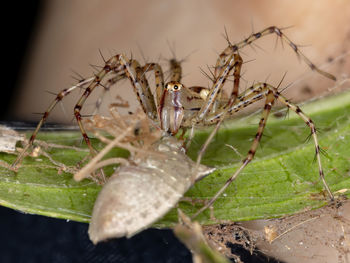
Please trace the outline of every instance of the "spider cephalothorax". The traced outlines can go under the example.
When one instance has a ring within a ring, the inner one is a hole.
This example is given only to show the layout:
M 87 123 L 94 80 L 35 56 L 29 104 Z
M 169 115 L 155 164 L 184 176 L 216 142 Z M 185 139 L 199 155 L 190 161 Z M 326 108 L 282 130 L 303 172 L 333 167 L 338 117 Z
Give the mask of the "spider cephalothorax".
M 166 84 L 160 100 L 158 107 L 158 111 L 161 129 L 173 135 L 175 135 L 178 131 L 183 125 L 181 124 L 186 120 L 191 119 L 195 114 L 202 106 L 204 102 L 203 98 L 197 93 L 189 89 L 179 82 L 175 81 L 171 81 Z

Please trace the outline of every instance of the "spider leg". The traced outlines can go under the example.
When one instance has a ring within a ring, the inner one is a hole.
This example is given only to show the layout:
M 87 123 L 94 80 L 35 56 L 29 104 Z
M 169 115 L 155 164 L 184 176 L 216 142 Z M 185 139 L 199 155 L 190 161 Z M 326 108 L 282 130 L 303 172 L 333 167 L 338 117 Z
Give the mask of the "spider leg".
M 144 73 L 152 70 L 154 71 L 156 90 L 156 101 L 158 107 L 160 105 L 160 101 L 164 87 L 164 77 L 163 72 L 161 66 L 157 63 L 146 63 L 142 70 L 143 70 Z
M 155 63 L 146 63 L 142 68 L 143 75 L 144 74 L 152 70 L 153 70 L 155 75 L 156 93 L 157 94 L 161 94 L 162 90 L 162 88 L 164 85 L 164 79 L 162 70 L 159 64 Z M 96 102 L 96 109 L 93 115 L 97 113 L 103 101 L 103 98 L 108 90 L 113 86 L 119 81 L 123 79 L 128 78 L 127 74 L 123 72 L 107 80 L 105 84 L 100 84 L 100 86 L 104 87 L 103 92 L 99 98 Z M 157 95 L 157 100 L 160 95 L 159 96 Z M 157 103 L 159 103 L 158 100 Z
M 325 179 L 321 161 L 320 153 L 320 149 L 317 138 L 315 125 L 311 119 L 306 115 L 302 112 L 302 110 L 298 106 L 291 103 L 276 90 L 274 93 L 275 98 L 281 101 L 287 107 L 295 112 L 306 124 L 310 129 L 311 130 L 311 134 L 313 138 L 315 146 L 315 151 L 318 164 L 319 168 L 319 175 L 327 192 L 329 196 L 332 201 L 334 200 L 334 197 Z
M 20 163 L 24 156 L 27 151 L 33 143 L 36 137 L 38 132 L 55 106 L 66 96 L 71 93 L 71 92 L 77 88 L 80 88 L 88 83 L 93 80 L 93 78 L 89 78 L 79 82 L 78 84 L 71 87 L 67 89 L 65 89 L 58 93 L 56 97 L 52 102 L 44 113 L 36 128 L 32 134 L 27 145 L 26 145 L 17 157 L 15 161 L 11 164 L 11 169 L 15 170 L 17 169 L 17 165 Z
M 188 147 L 193 137 L 193 132 L 195 124 L 201 124 L 205 119 L 206 115 L 211 111 L 215 112 L 217 107 L 219 107 L 221 102 L 219 99 L 221 97 L 222 89 L 227 78 L 229 74 L 234 67 L 234 78 L 233 87 L 230 98 L 226 104 L 225 102 L 226 107 L 224 107 L 225 115 L 229 108 L 233 105 L 237 98 L 239 90 L 240 74 L 243 61 L 239 54 L 232 54 L 229 61 L 226 63 L 226 67 L 221 70 L 219 78 L 216 79 L 212 88 L 208 92 L 206 88 L 199 87 L 195 87 L 189 88 L 197 92 L 201 96 L 206 97 L 203 106 L 199 110 L 195 117 L 190 119 L 189 121 L 184 121 L 183 126 L 186 127 L 192 127 L 190 136 L 188 140 L 190 142 L 186 145 Z M 220 125 L 218 122 L 217 125 L 201 148 L 201 149 L 197 157 L 197 166 L 199 165 L 200 161 L 208 146 L 210 142 L 215 135 Z M 205 93 L 201 94 L 202 90 Z
M 85 80 L 80 81 L 78 84 L 67 89 L 62 90 L 56 97 L 45 112 L 32 135 L 27 144 L 11 166 L 12 169 L 16 170 L 17 165 L 21 162 L 26 152 L 33 143 L 39 130 L 55 106 L 66 96 L 79 87 L 89 84 L 77 103 L 74 108 L 74 114 L 76 118 L 83 137 L 89 148 L 91 153 L 94 154 L 95 150 L 92 146 L 83 126 L 81 119 L 82 118 L 80 112 L 86 100 L 95 88 L 100 85 L 103 78 L 109 73 L 117 73 L 118 75 L 110 79 L 110 84 L 113 84 L 117 81 L 128 76 L 131 81 L 138 99 L 143 109 L 149 117 L 156 118 L 157 112 L 151 92 L 146 79 L 144 75 L 146 71 L 153 69 L 160 72 L 155 72 L 156 78 L 156 84 L 164 86 L 163 81 L 163 75 L 160 66 L 155 63 L 146 64 L 143 68 L 140 67 L 137 61 L 133 60 L 129 61 L 126 60 L 123 55 L 116 55 L 105 62 L 105 66 L 95 76 Z M 124 73 L 119 73 L 124 70 Z
M 170 81 L 180 82 L 182 77 L 182 73 L 181 62 L 180 62 L 175 59 L 171 59 L 170 62 L 170 67 L 171 77 Z
M 239 85 L 240 76 L 240 72 L 243 61 L 239 54 L 234 53 L 230 55 L 224 68 L 222 68 L 219 75 L 215 80 L 215 82 L 208 95 L 202 107 L 199 111 L 196 117 L 193 121 L 196 122 L 203 120 L 209 113 L 213 108 L 218 99 L 218 97 L 229 74 L 233 68 L 235 68 L 234 75 L 235 75 L 234 86 L 231 95 L 230 99 L 227 105 L 232 105 L 237 97 Z
M 232 106 L 227 109 L 222 109 L 215 113 L 207 116 L 203 121 L 195 123 L 197 125 L 212 125 L 216 123 L 216 126 L 207 139 L 204 145 L 201 149 L 197 157 L 197 166 L 201 161 L 201 159 L 205 152 L 206 148 L 216 133 L 221 123 L 224 119 L 224 114 L 228 114 L 229 116 L 233 115 L 237 112 L 257 101 L 261 100 L 265 96 L 267 95 L 268 89 L 266 89 L 266 84 L 262 83 L 258 83 L 251 87 L 243 94 L 238 97 L 236 101 Z M 188 126 L 191 124 L 185 121 L 184 126 Z M 190 138 L 194 138 L 193 137 L 192 131 Z
M 333 75 L 320 69 L 313 64 L 299 49 L 297 45 L 292 42 L 282 31 L 283 30 L 275 26 L 272 26 L 267 28 L 256 33 L 251 34 L 250 36 L 242 41 L 235 44 L 230 44 L 219 56 L 216 63 L 214 74 L 216 77 L 220 73 L 222 69 L 230 58 L 226 58 L 235 53 L 239 50 L 259 39 L 264 36 L 272 34 L 276 34 L 283 41 L 289 45 L 294 51 L 297 55 L 299 57 L 313 70 L 326 77 L 335 81 L 337 79 Z
M 243 64 L 243 61 L 239 54 L 235 54 L 234 59 L 235 62 L 234 67 L 234 72 L 233 74 L 234 78 L 233 87 L 230 98 L 229 98 L 228 102 L 224 105 L 220 111 L 222 112 L 222 116 L 220 116 L 221 120 L 217 122 L 215 127 L 206 140 L 204 144 L 203 144 L 197 157 L 197 162 L 196 160 L 197 167 L 200 163 L 201 159 L 205 152 L 208 146 L 217 132 L 221 124 L 221 123 L 225 118 L 225 116 L 236 101 L 238 96 L 239 88 L 240 77 L 242 64 Z M 224 70 L 221 74 L 225 76 L 223 81 L 225 81 L 229 72 L 229 70 L 226 76 Z M 220 100 L 217 100 L 214 104 L 219 105 Z M 222 94 L 222 88 L 220 88 L 218 92 Z M 226 69 L 230 67 L 228 65 Z M 220 94 L 217 96 L 220 97 Z M 222 82 L 223 86 L 224 82 Z M 209 96 L 211 95 L 210 93 Z
M 161 66 L 157 63 L 146 63 L 141 69 L 143 73 L 142 76 L 143 77 L 145 73 L 150 71 L 154 71 L 156 89 L 157 103 L 157 105 L 159 105 L 159 101 L 162 93 L 163 91 L 164 83 L 164 79 L 163 72 Z M 107 89 L 112 86 L 118 81 L 120 80 L 128 77 L 126 73 L 124 72 L 125 73 L 116 76 L 108 80 L 106 84 L 105 85 Z
M 155 104 L 154 99 L 147 81 L 144 70 L 136 60 L 128 60 L 122 55 L 116 55 L 106 62 L 105 67 L 97 74 L 96 74 L 95 78 L 90 85 L 85 91 L 77 103 L 74 109 L 74 113 L 76 118 L 83 137 L 91 152 L 91 154 L 95 152 L 85 131 L 83 124 L 82 124 L 80 111 L 81 111 L 83 105 L 88 97 L 95 88 L 101 81 L 106 74 L 112 70 L 116 70 L 118 72 L 124 70 L 125 74 L 130 80 L 134 89 L 136 95 L 144 112 L 153 120 L 157 118 L 157 112 Z M 160 82 L 162 78 L 162 71 L 156 74 L 156 81 Z M 157 63 L 151 63 L 145 66 L 151 68 L 156 68 Z
M 252 86 L 245 92 L 237 98 L 236 102 L 230 107 L 227 109 L 220 109 L 216 112 L 207 116 L 202 122 L 203 125 L 211 125 L 219 122 L 225 118 L 223 117 L 228 117 L 233 115 L 237 112 L 250 105 L 255 102 L 260 100 L 266 96 L 269 89 L 268 88 L 269 85 L 265 83 L 257 83 Z M 223 116 L 226 112 L 227 116 Z M 200 124 L 199 122 L 196 124 Z
M 100 82 L 100 86 L 104 87 L 103 88 L 103 92 L 102 93 L 97 100 L 95 104 L 96 106 L 96 108 L 92 115 L 94 115 L 98 113 L 102 104 L 102 103 L 107 91 L 109 91 L 113 85 L 114 85 L 119 81 L 123 79 L 127 78 L 126 74 L 124 73 L 121 74 L 117 75 L 107 80 L 105 84 L 102 85 Z
M 86 141 L 89 148 L 93 154 L 94 150 L 91 145 L 90 141 L 82 125 L 80 111 L 82 103 L 86 100 L 87 97 L 97 85 L 99 85 L 102 78 L 109 72 L 110 72 L 116 63 L 116 56 L 108 60 L 102 70 L 94 77 L 89 78 L 85 80 L 80 81 L 78 84 L 67 89 L 62 90 L 56 97 L 54 101 L 52 102 L 43 115 L 35 130 L 31 136 L 28 143 L 12 164 L 11 167 L 14 171 L 19 163 L 20 163 L 24 156 L 24 155 L 33 143 L 39 130 L 46 120 L 51 112 L 57 104 L 59 102 L 66 96 L 71 93 L 75 89 L 89 83 L 91 84 L 85 89 L 84 93 L 78 103 L 74 108 L 75 116 L 77 120 L 83 136 L 85 141 Z M 81 106 L 77 105 L 82 101 Z M 81 99 L 86 98 L 83 100 Z
M 271 108 L 275 100 L 274 96 L 273 91 L 269 90 L 266 97 L 265 106 L 262 114 L 262 118 L 260 120 L 258 129 L 257 133 L 246 158 L 244 159 L 242 164 L 231 177 L 227 180 L 223 186 L 212 198 L 207 204 L 197 211 L 193 217 L 194 218 L 202 212 L 211 206 L 217 199 L 235 179 L 240 173 L 248 164 L 253 158 L 262 136 L 266 123 L 269 114 L 271 110 Z
M 148 117 L 153 120 L 157 120 L 157 109 L 155 103 L 154 98 L 152 94 L 147 80 L 145 75 L 145 71 L 140 67 L 139 63 L 135 60 L 126 61 L 124 57 L 121 57 L 121 63 L 125 68 L 125 72 L 134 87 L 134 91 L 140 103 L 142 108 Z M 155 71 L 156 89 L 156 97 L 157 103 L 160 101 L 161 93 L 164 88 L 164 80 L 163 73 L 159 64 L 155 63 L 149 63 L 144 67 L 151 69 Z
M 109 72 L 114 71 L 118 72 L 122 70 L 123 67 L 121 66 L 120 59 L 121 55 L 117 55 L 110 58 L 107 62 L 106 60 L 105 65 L 97 74 L 96 73 L 94 78 L 90 84 L 85 90 L 83 94 L 80 98 L 76 104 L 74 108 L 74 114 L 85 142 L 90 150 L 90 154 L 94 155 L 96 151 L 95 150 L 92 146 L 89 138 L 82 123 L 82 117 L 80 113 L 81 110 L 86 100 L 98 85 L 99 86 L 102 80 Z
M 220 123 L 222 119 L 223 113 L 228 112 L 226 113 L 232 114 L 249 105 L 254 102 L 266 97 L 266 101 L 259 124 L 258 130 L 255 136 L 254 140 L 248 153 L 242 164 L 230 178 L 226 182 L 223 186 L 206 205 L 201 208 L 193 217 L 195 217 L 212 205 L 215 201 L 235 179 L 254 157 L 263 133 L 266 123 L 268 117 L 272 107 L 276 99 L 280 100 L 287 107 L 292 110 L 304 121 L 311 131 L 315 146 L 315 152 L 318 163 L 319 173 L 320 178 L 331 200 L 333 201 L 334 197 L 325 179 L 320 156 L 320 149 L 317 138 L 315 125 L 311 119 L 303 113 L 299 107 L 291 103 L 278 92 L 276 88 L 266 83 L 256 83 L 244 94 L 238 98 L 237 102 L 227 111 L 223 110 L 216 115 L 208 116 L 208 124 L 217 122 Z

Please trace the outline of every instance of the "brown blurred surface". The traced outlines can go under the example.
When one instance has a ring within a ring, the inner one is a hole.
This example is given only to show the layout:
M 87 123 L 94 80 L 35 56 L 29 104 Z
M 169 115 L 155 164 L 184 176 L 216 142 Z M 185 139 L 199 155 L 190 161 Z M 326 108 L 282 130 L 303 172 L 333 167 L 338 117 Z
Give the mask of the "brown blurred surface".
M 131 54 L 143 63 L 138 44 L 148 61 L 159 61 L 166 69 L 167 65 L 166 59 L 172 58 L 168 43 L 175 45 L 177 58 L 181 59 L 195 51 L 183 64 L 184 76 L 183 83 L 188 86 L 195 85 L 207 86 L 210 82 L 200 72 L 199 67 L 204 68 L 215 63 L 217 55 L 227 44 L 222 35 L 225 26 L 232 43 L 241 40 L 252 32 L 252 23 L 255 32 L 269 26 L 274 25 L 283 27 L 294 26 L 285 33 L 297 44 L 311 45 L 301 49 L 317 65 L 326 65 L 329 60 L 349 51 L 350 41 L 350 28 L 348 21 L 350 14 L 350 2 L 339 0 L 304 1 L 300 0 L 290 1 L 271 0 L 265 1 L 208 1 L 188 1 L 184 0 L 174 1 L 155 0 L 147 1 L 67 1 L 53 0 L 47 3 L 28 59 L 22 81 L 22 90 L 13 103 L 14 117 L 24 120 L 40 119 L 31 112 L 43 112 L 54 97 L 45 91 L 57 92 L 75 83 L 71 77 L 73 69 L 86 77 L 91 76 L 93 71 L 89 64 L 103 65 L 98 49 L 107 57 L 117 53 Z M 286 95 L 295 101 L 299 101 L 314 97 L 324 92 L 335 84 L 313 72 L 303 63 L 299 63 L 293 51 L 285 44 L 283 49 L 280 42 L 274 51 L 276 36 L 269 36 L 256 42 L 259 47 L 252 49 L 248 47 L 241 51 L 244 61 L 255 60 L 244 65 L 244 78 L 248 83 L 242 81 L 241 88 L 243 89 L 254 81 L 264 81 L 269 76 L 268 82 L 276 85 L 287 70 L 285 85 L 306 76 L 306 80 L 288 89 Z M 50 116 L 49 121 L 71 123 L 73 108 L 80 95 L 77 93 L 64 99 L 65 114 L 59 106 Z M 121 86 L 105 101 L 105 105 L 111 102 L 115 94 L 127 93 L 123 97 L 131 101 L 136 101 L 128 82 Z M 349 55 L 343 64 L 339 63 L 328 69 L 338 77 L 344 72 L 349 73 Z M 93 111 L 95 98 L 92 97 L 87 103 L 83 113 L 87 114 Z

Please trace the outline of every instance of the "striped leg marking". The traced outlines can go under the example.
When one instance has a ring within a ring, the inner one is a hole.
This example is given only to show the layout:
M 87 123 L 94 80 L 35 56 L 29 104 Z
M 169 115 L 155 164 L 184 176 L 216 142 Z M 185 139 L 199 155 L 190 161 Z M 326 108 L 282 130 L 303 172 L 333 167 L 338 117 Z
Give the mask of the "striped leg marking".
M 325 179 L 321 161 L 320 152 L 315 126 L 312 120 L 306 115 L 302 111 L 299 107 L 291 103 L 277 91 L 277 89 L 266 83 L 255 83 L 246 93 L 239 97 L 236 103 L 227 111 L 231 114 L 240 110 L 254 102 L 255 102 L 265 97 L 266 101 L 259 124 L 258 130 L 255 136 L 254 140 L 248 153 L 242 164 L 231 177 L 227 180 L 222 188 L 215 194 L 213 198 L 194 215 L 193 218 L 211 206 L 216 200 L 227 188 L 247 165 L 252 161 L 261 139 L 269 114 L 274 103 L 277 99 L 283 103 L 287 107 L 292 110 L 304 121 L 311 131 L 315 146 L 315 151 L 318 164 L 320 178 L 331 201 L 333 201 L 334 197 Z M 207 123 L 220 123 L 222 115 L 222 112 L 217 115 L 212 116 L 208 116 Z
M 85 102 L 89 96 L 97 86 L 101 86 L 107 89 L 121 79 L 128 77 L 133 85 L 135 92 L 140 103 L 146 114 L 147 114 L 154 119 L 157 118 L 157 110 L 147 81 L 145 77 L 145 73 L 151 70 L 155 70 L 155 74 L 157 89 L 161 90 L 164 86 L 163 74 L 160 66 L 155 63 L 149 63 L 141 67 L 136 60 L 128 60 L 122 55 L 115 55 L 105 62 L 105 66 L 93 77 L 81 81 L 76 85 L 61 91 L 47 109 L 43 115 L 35 130 L 31 136 L 28 143 L 10 167 L 14 170 L 18 170 L 18 166 L 33 143 L 36 137 L 38 132 L 48 117 L 50 113 L 62 99 L 76 89 L 88 85 L 80 98 L 74 108 L 74 114 L 84 139 L 89 148 L 92 155 L 94 155 L 96 151 L 92 146 L 89 138 L 82 123 L 81 111 Z M 117 75 L 109 79 L 105 85 L 102 85 L 101 82 L 107 75 L 112 73 Z

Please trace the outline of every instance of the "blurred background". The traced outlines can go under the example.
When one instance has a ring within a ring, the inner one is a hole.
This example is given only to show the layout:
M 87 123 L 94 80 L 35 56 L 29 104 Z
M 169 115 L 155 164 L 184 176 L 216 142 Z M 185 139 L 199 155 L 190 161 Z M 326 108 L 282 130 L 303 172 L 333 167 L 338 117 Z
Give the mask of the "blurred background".
M 159 62 L 166 69 L 174 52 L 178 60 L 186 58 L 183 64 L 183 84 L 208 86 L 210 82 L 199 70 L 214 65 L 218 54 L 228 45 L 223 35 L 226 28 L 230 41 L 234 43 L 269 26 L 291 27 L 284 32 L 316 65 L 342 79 L 348 78 L 350 71 L 349 53 L 350 49 L 350 2 L 346 0 L 293 1 L 281 0 L 235 0 L 212 1 L 208 0 L 178 0 L 120 1 L 52 0 L 7 3 L 3 10 L 11 15 L 10 19 L 2 15 L 3 33 L 3 94 L 1 98 L 1 121 L 38 121 L 40 117 L 34 112 L 43 112 L 54 98 L 49 92 L 55 93 L 76 83 L 72 76 L 78 77 L 75 71 L 85 77 L 92 76 L 95 70 L 90 64 L 103 66 L 100 50 L 106 59 L 119 52 L 133 57 L 142 62 Z M 87 225 L 40 217 L 24 215 L 1 208 L 1 220 L 8 240 L 1 245 L 3 251 L 12 251 L 0 262 L 40 262 L 49 260 L 44 255 L 55 252 L 59 256 L 50 258 L 50 262 L 77 262 L 83 259 L 90 262 L 139 262 L 143 256 L 154 262 L 191 262 L 191 255 L 168 232 L 164 235 L 149 231 L 133 240 L 143 240 L 145 245 L 137 245 L 137 250 L 131 248 L 136 245 L 134 241 L 116 241 L 123 243 L 104 244 L 106 250 L 92 247 L 87 238 Z M 242 91 L 255 81 L 265 81 L 277 85 L 285 72 L 288 72 L 284 84 L 295 83 L 284 93 L 289 99 L 298 102 L 335 92 L 348 88 L 349 84 L 335 83 L 311 71 L 295 54 L 289 46 L 278 41 L 276 47 L 276 35 L 271 35 L 242 50 L 241 55 L 246 63 L 243 68 Z M 63 104 L 50 115 L 49 122 L 73 124 L 73 108 L 81 93 L 77 92 L 64 99 Z M 105 100 L 102 113 L 107 110 L 107 106 L 118 93 L 132 103 L 137 101 L 128 82 L 124 82 L 117 86 Z M 94 103 L 99 95 L 98 90 L 86 103 L 82 114 L 90 114 L 94 109 Z M 152 249 L 147 242 L 152 236 L 159 242 Z M 123 256 L 107 257 L 119 249 Z M 47 250 L 38 250 L 42 245 L 51 243 Z M 163 252 L 158 259 L 154 258 L 160 247 Z M 69 252 L 75 254 L 74 260 L 68 256 Z M 84 255 L 79 260 L 77 253 Z M 106 256 L 96 256 L 98 252 Z M 21 253 L 20 261 L 16 261 Z
M 99 50 L 106 59 L 117 53 L 122 53 L 137 59 L 141 62 L 159 62 L 163 67 L 163 71 L 167 70 L 169 59 L 173 58 L 173 52 L 179 60 L 186 58 L 183 64 L 183 84 L 188 86 L 197 85 L 207 86 L 211 83 L 199 70 L 215 64 L 217 55 L 228 45 L 223 35 L 225 26 L 230 41 L 234 43 L 241 40 L 253 32 L 257 32 L 269 26 L 290 27 L 285 33 L 315 64 L 339 77 L 343 74 L 348 74 L 350 66 L 348 56 L 350 41 L 350 2 L 345 0 L 295 1 L 268 0 L 264 1 L 233 1 L 229 0 L 215 1 L 164 1 L 160 0 L 142 1 L 66 1 L 52 0 L 37 3 L 36 7 L 25 13 L 29 18 L 17 16 L 22 22 L 20 27 L 10 32 L 13 36 L 24 38 L 18 41 L 12 41 L 8 38 L 9 50 L 13 50 L 12 43 L 21 47 L 10 53 L 19 59 L 12 59 L 13 66 L 8 65 L 8 70 L 12 75 L 6 88 L 16 87 L 16 91 L 8 102 L 5 118 L 30 121 L 37 120 L 41 117 L 32 112 L 43 112 L 54 98 L 49 92 L 55 93 L 76 83 L 72 76 L 79 78 L 75 72 L 85 77 L 92 76 L 96 70 L 90 65 L 104 65 Z M 276 35 L 269 35 L 241 51 L 244 61 L 248 62 L 243 67 L 242 89 L 257 81 L 266 81 L 276 86 L 286 71 L 285 85 L 296 82 L 285 94 L 294 101 L 302 101 L 323 93 L 335 84 L 313 72 L 298 58 L 290 47 L 276 40 Z M 59 107 L 52 114 L 49 120 L 53 122 L 72 123 L 74 105 L 81 94 L 77 93 L 64 99 L 64 111 Z M 106 110 L 109 103 L 119 94 L 132 103 L 136 100 L 129 83 L 126 81 L 114 89 L 104 102 L 102 112 Z M 99 91 L 95 91 L 90 97 L 83 110 L 84 115 L 93 112 Z M 18 71 L 17 77 L 13 74 L 14 69 Z

